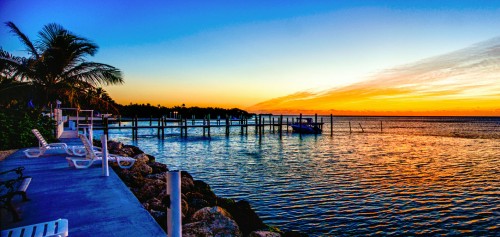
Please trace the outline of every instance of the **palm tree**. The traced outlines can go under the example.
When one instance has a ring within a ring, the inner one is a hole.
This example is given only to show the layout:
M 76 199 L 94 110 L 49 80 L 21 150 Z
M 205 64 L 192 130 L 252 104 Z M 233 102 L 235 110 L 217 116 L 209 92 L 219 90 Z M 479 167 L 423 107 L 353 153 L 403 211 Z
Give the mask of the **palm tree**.
M 30 100 L 40 107 L 46 106 L 56 100 L 63 101 L 63 104 L 71 106 L 79 106 L 81 95 L 102 85 L 122 84 L 123 80 L 120 70 L 107 64 L 86 61 L 85 57 L 95 55 L 98 49 L 97 45 L 87 39 L 76 35 L 57 24 L 47 24 L 38 34 L 38 39 L 34 44 L 13 22 L 7 22 L 6 25 L 14 35 L 18 37 L 25 47 L 29 57 L 17 57 L 12 55 L 0 48 L 0 92 L 7 94 L 30 95 L 24 101 Z

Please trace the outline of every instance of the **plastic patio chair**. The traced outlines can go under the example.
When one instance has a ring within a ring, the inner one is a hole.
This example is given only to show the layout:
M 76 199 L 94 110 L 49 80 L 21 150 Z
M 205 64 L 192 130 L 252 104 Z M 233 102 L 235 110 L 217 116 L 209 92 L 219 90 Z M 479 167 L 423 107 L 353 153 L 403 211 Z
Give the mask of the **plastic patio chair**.
M 32 148 L 24 150 L 25 155 L 30 158 L 33 158 L 38 157 L 44 154 L 47 150 L 54 149 L 63 149 L 67 154 L 72 155 L 81 155 L 79 154 L 74 154 L 70 149 L 66 143 L 48 143 L 37 129 L 32 129 L 32 131 L 36 138 L 38 139 L 39 143 L 39 148 Z M 74 150 L 78 149 L 78 147 L 72 147 L 70 148 Z M 80 146 L 79 148 L 80 148 L 84 148 Z
M 92 147 L 90 141 L 81 133 L 79 136 L 83 143 L 85 148 L 86 154 L 85 158 L 77 157 L 66 157 L 70 166 L 73 166 L 78 169 L 87 168 L 91 166 L 95 161 L 103 161 L 103 152 L 95 151 Z M 135 159 L 128 157 L 120 156 L 112 154 L 108 154 L 108 160 L 112 161 L 117 163 L 119 167 L 127 169 L 133 166 Z M 122 162 L 128 163 L 128 165 L 124 165 Z
M 43 237 L 47 237 L 51 236 L 52 237 L 56 236 L 67 237 L 69 232 L 68 227 L 68 219 L 59 219 L 53 221 L 20 227 L 6 230 L 3 230 L 0 232 L 2 237 L 19 237 L 24 236 Z

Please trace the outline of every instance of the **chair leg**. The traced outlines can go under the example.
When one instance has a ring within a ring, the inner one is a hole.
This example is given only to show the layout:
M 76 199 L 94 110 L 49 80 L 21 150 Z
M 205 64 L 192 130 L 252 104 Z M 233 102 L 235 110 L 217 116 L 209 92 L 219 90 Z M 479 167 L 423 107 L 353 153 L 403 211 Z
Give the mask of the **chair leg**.
M 93 164 L 94 160 L 72 160 L 73 164 L 74 164 L 75 168 L 80 169 L 87 168 L 91 166 Z M 83 165 L 79 165 L 78 162 L 82 162 L 84 163 Z
M 135 162 L 131 161 L 124 161 L 122 162 L 127 162 L 131 164 L 127 165 L 123 165 L 121 164 L 122 160 L 118 158 L 117 157 L 116 161 L 119 167 L 123 169 L 128 169 L 132 167 Z
M 27 196 L 26 192 L 21 192 L 19 193 L 22 197 L 22 200 L 25 202 L 30 200 L 28 199 Z
M 45 153 L 45 149 L 29 149 L 28 149 L 24 151 L 25 155 L 29 158 L 35 158 L 39 157 Z M 33 154 L 30 152 L 32 152 L 36 150 L 37 152 L 37 154 Z
M 20 221 L 21 219 L 19 214 L 11 202 L 11 199 L 8 199 L 7 202 L 7 209 L 12 213 L 13 221 L 16 222 Z

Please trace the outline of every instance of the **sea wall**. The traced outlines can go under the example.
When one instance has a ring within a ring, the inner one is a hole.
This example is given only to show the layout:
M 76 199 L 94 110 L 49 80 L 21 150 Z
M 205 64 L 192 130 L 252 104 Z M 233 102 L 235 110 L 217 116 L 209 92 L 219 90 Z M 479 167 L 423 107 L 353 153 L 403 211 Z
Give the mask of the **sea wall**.
M 195 180 L 187 171 L 182 171 L 181 175 L 183 236 L 214 236 L 218 235 L 229 236 L 307 236 L 307 234 L 291 231 L 283 231 L 276 227 L 266 225 L 251 207 L 250 203 L 244 200 L 237 200 L 219 197 L 213 192 L 208 184 L 200 180 Z M 166 187 L 166 174 L 168 170 L 167 165 L 155 161 L 155 157 L 147 154 L 137 147 L 123 144 L 121 142 L 109 141 L 108 146 L 110 153 L 136 158 L 136 163 L 129 169 L 121 169 L 116 165 L 112 165 L 114 170 L 163 229 L 167 232 L 166 219 L 167 204 Z

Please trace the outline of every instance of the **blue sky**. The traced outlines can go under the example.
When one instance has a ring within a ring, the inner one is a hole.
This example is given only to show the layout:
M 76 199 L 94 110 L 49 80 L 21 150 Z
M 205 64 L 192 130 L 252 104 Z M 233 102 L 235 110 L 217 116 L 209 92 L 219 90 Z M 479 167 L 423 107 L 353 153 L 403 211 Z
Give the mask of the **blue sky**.
M 40 29 L 47 23 L 58 23 L 77 34 L 90 39 L 100 46 L 99 54 L 89 60 L 110 64 L 119 68 L 124 72 L 125 85 L 106 87 L 111 96 L 125 105 L 131 102 L 171 105 L 241 107 L 249 106 L 271 98 L 283 96 L 303 90 L 320 90 L 344 86 L 368 79 L 372 75 L 383 70 L 460 49 L 500 35 L 500 2 L 493 1 L 258 1 L 97 1 L 4 0 L 0 4 L 0 22 L 12 21 L 34 41 Z M 5 26 L 0 26 L 0 47 L 16 55 L 23 55 L 22 48 L 17 39 L 10 34 Z

